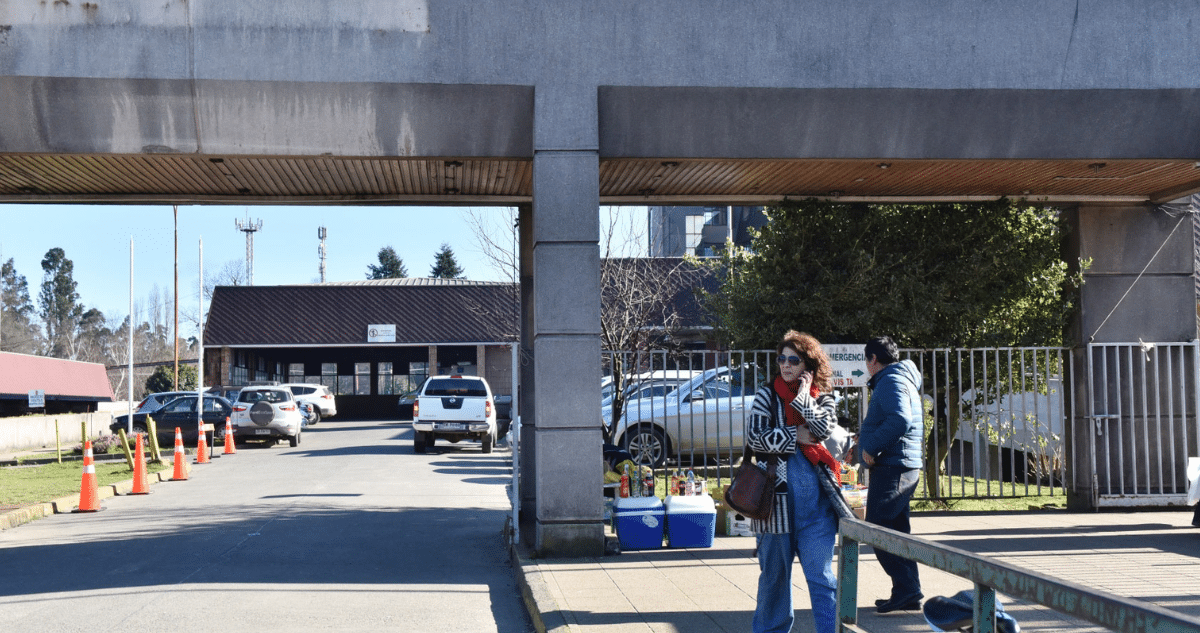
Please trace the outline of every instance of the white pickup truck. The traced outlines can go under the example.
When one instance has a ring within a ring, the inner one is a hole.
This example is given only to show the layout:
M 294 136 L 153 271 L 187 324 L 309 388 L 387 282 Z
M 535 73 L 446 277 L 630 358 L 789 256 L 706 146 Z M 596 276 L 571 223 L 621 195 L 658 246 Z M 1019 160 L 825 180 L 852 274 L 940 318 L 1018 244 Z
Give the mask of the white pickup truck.
M 481 441 L 482 453 L 490 453 L 497 438 L 496 406 L 491 387 L 484 378 L 475 376 L 442 375 L 431 377 L 425 382 L 413 405 L 414 452 L 423 453 L 440 438 L 456 443 L 464 439 Z

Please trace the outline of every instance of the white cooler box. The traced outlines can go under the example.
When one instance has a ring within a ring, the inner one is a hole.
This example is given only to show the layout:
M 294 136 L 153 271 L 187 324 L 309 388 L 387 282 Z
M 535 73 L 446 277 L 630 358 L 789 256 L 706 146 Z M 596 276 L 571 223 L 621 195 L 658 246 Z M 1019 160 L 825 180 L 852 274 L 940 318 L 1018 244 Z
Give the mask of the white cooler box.
M 666 527 L 668 546 L 674 548 L 703 548 L 712 547 L 715 535 L 716 519 L 715 501 L 708 494 L 696 496 L 668 496 L 665 503 Z

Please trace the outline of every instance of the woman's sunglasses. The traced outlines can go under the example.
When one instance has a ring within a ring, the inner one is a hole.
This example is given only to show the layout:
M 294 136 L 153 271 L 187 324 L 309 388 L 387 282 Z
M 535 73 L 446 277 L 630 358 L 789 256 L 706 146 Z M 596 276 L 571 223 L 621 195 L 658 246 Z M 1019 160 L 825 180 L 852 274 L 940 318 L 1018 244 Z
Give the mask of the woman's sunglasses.
M 777 363 L 781 365 L 792 365 L 794 366 L 802 364 L 802 360 L 800 357 L 793 355 L 779 355 L 777 358 Z

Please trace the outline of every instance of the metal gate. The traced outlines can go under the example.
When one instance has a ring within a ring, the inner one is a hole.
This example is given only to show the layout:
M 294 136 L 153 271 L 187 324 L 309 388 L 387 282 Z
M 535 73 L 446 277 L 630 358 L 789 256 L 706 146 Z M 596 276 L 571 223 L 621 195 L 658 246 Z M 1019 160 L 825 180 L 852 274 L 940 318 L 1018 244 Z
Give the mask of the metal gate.
M 1087 414 L 1091 429 L 1087 441 L 1094 506 L 1144 506 L 1185 504 L 1187 488 L 1186 467 L 1188 455 L 1199 455 L 1197 442 L 1200 435 L 1200 361 L 1198 343 L 1139 343 L 1088 344 L 1087 350 L 1088 402 Z M 1073 448 L 1082 448 L 1077 440 Z

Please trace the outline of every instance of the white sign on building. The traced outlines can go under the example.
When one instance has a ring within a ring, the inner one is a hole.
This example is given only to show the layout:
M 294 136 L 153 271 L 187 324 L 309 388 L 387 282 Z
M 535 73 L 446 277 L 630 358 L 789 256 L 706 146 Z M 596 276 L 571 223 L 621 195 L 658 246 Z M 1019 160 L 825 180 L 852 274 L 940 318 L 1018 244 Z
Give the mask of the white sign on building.
M 394 343 L 396 339 L 396 328 L 395 324 L 373 324 L 368 325 L 367 338 L 367 342 L 376 343 Z
M 833 373 L 832 388 L 842 388 L 865 387 L 870 377 L 866 369 L 866 360 L 864 354 L 864 344 L 828 344 L 823 346 L 830 360 Z
M 32 409 L 37 408 L 45 408 L 45 394 L 44 390 L 30 390 L 28 393 L 28 408 Z

